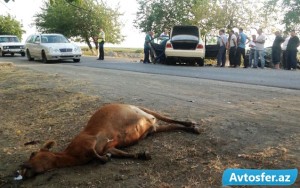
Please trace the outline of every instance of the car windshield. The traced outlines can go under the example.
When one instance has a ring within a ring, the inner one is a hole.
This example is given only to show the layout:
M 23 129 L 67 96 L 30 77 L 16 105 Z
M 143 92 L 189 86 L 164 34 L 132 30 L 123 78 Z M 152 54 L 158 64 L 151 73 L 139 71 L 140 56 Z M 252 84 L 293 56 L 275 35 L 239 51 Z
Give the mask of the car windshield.
M 61 35 L 42 35 L 41 43 L 69 43 L 68 39 Z
M 6 43 L 15 42 L 19 42 L 18 38 L 16 37 L 10 36 L 6 36 L 8 37 L 0 37 L 0 43 Z

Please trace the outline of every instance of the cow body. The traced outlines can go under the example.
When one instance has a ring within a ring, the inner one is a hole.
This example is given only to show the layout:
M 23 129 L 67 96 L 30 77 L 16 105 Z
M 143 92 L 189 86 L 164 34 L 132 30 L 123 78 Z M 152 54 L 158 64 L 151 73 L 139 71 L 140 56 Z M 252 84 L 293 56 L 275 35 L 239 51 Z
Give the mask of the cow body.
M 104 106 L 94 113 L 83 130 L 74 138 L 64 151 L 60 152 L 52 152 L 48 150 L 54 145 L 54 142 L 48 142 L 37 152 L 33 153 L 28 161 L 22 165 L 21 175 L 28 178 L 51 169 L 64 167 L 84 164 L 96 158 L 103 162 L 107 162 L 111 156 L 145 159 L 150 159 L 150 155 L 146 152 L 142 153 L 128 153 L 118 149 L 124 147 L 132 145 L 139 141 L 150 133 L 177 130 L 183 130 L 196 133 L 199 133 L 199 129 L 194 122 L 180 121 L 168 118 L 148 109 L 131 105 L 123 104 L 110 104 Z M 157 123 L 157 119 L 173 124 L 160 126 Z M 181 124 L 185 126 L 176 125 L 174 124 Z

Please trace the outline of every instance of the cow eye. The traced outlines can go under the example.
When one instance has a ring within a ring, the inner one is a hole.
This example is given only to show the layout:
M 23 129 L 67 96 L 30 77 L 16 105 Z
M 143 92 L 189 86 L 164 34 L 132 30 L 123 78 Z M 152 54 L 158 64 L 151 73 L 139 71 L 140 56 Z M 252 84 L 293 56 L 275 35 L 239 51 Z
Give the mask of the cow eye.
M 32 152 L 30 156 L 30 159 L 36 155 L 38 153 L 36 152 Z

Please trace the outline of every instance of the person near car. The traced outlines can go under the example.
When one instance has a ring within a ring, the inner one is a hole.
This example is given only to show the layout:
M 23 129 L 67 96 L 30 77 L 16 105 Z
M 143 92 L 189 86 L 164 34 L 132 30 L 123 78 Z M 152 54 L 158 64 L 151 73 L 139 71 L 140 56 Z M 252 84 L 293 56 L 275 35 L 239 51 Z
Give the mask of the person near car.
M 248 66 L 253 68 L 257 68 L 257 64 L 255 67 L 254 65 L 256 64 L 254 64 L 256 57 L 256 52 L 255 54 L 256 46 L 256 45 L 254 41 L 256 40 L 256 35 L 252 35 L 252 38 L 249 42 L 250 51 L 249 54 L 249 62 Z
M 217 66 L 225 67 L 226 59 L 226 45 L 228 40 L 226 34 L 225 36 L 225 31 L 226 30 L 222 29 L 220 30 L 219 31 L 219 35 L 218 40 L 219 40 L 218 42 L 220 46 L 217 57 Z
M 241 58 L 243 55 L 244 63 L 244 67 L 247 68 L 248 66 L 248 62 L 245 61 L 245 50 L 247 37 L 245 33 L 243 32 L 243 28 L 239 28 L 239 36 L 237 40 L 238 40 L 238 47 L 236 53 L 236 61 L 235 61 L 236 63 L 234 67 L 240 67 L 241 63 Z
M 144 48 L 144 58 L 143 63 L 150 63 L 150 58 L 149 60 L 150 52 L 150 42 L 153 38 L 154 33 L 153 31 L 149 31 L 146 35 L 145 37 Z
M 257 30 L 258 35 L 255 41 L 256 47 L 256 56 L 254 66 L 258 67 L 258 57 L 260 60 L 261 65 L 260 68 L 264 69 L 265 65 L 265 52 L 264 45 L 266 38 L 264 34 L 263 33 L 262 29 L 261 28 Z
M 276 31 L 275 34 L 275 39 L 272 46 L 272 63 L 274 64 L 274 68 L 277 69 L 281 68 L 280 67 L 279 64 L 280 66 L 281 54 L 281 45 L 284 41 L 284 40 L 279 31 Z
M 297 47 L 299 47 L 299 39 L 297 35 L 296 34 L 295 30 L 292 30 L 290 36 L 290 38 L 288 42 L 286 50 L 287 54 L 287 69 L 290 70 L 296 70 L 297 66 Z
M 169 29 L 165 28 L 164 30 L 165 31 L 161 33 L 160 37 L 163 38 L 169 38 Z
M 233 67 L 235 64 L 235 57 L 237 45 L 237 38 L 234 32 L 234 30 L 230 30 L 229 35 L 227 46 L 227 48 L 229 52 L 229 63 L 230 67 Z
M 282 44 L 282 61 L 283 69 L 287 70 L 287 57 L 286 50 L 288 42 L 290 38 L 290 34 L 289 36 L 288 32 L 285 32 L 284 42 Z
M 104 49 L 105 37 L 105 33 L 101 27 L 99 30 L 98 40 L 99 50 L 99 55 L 98 60 L 104 60 Z

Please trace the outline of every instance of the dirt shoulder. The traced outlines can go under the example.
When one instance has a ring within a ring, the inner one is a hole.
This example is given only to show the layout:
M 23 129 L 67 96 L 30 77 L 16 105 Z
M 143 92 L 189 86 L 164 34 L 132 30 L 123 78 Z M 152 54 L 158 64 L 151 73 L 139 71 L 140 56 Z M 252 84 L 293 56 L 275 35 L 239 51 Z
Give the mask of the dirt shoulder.
M 1 65 L 0 70 L 0 157 L 0 187 L 113 187 L 159 187 L 163 188 L 174 187 L 221 187 L 221 179 L 223 171 L 228 168 L 280 169 L 299 168 L 300 160 L 300 129 L 299 125 L 300 103 L 300 92 L 295 90 L 289 90 L 214 82 L 191 82 L 189 86 L 183 83 L 179 87 L 152 75 L 124 75 L 107 71 L 102 73 L 103 78 L 101 83 L 96 87 L 84 81 L 68 79 L 55 74 L 47 74 L 13 66 L 12 64 Z M 53 151 L 59 151 L 65 148 L 70 141 L 83 127 L 98 107 L 109 102 L 128 103 L 145 106 L 179 119 L 194 119 L 202 124 L 203 134 L 197 135 L 181 132 L 163 133 L 151 136 L 134 146 L 125 149 L 129 151 L 150 151 L 153 159 L 149 161 L 142 161 L 122 159 L 115 159 L 104 165 L 96 161 L 83 166 L 59 169 L 40 175 L 35 178 L 21 183 L 12 181 L 12 174 L 23 161 L 27 160 L 32 152 L 37 150 L 47 140 L 55 140 L 58 144 Z M 128 77 L 139 81 L 129 87 L 121 82 Z M 153 77 L 141 91 L 143 83 L 142 78 Z M 37 144 L 25 146 L 24 144 L 35 140 Z M 121 83 L 114 85 L 112 79 L 119 79 Z M 300 186 L 299 175 L 295 188 Z M 188 96 L 191 100 L 186 100 L 183 95 Z M 190 88 L 195 88 L 193 93 Z M 130 91 L 134 91 L 134 96 Z

